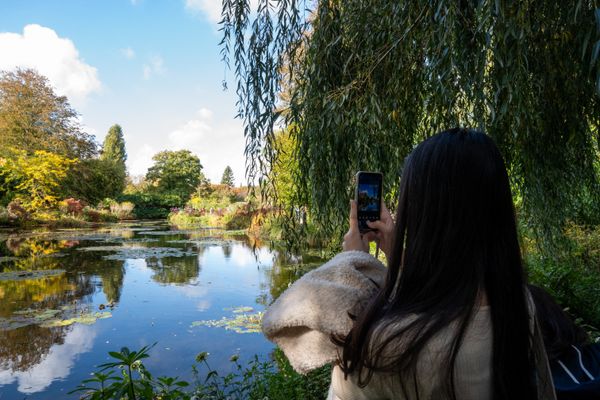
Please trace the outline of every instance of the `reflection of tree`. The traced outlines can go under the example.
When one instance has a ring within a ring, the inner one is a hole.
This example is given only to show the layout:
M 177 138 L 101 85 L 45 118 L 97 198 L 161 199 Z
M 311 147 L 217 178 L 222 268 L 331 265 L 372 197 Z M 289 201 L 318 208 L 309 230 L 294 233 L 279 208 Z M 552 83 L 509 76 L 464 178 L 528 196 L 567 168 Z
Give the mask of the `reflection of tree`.
M 6 255 L 14 256 L 20 258 L 9 264 L 4 264 L 2 269 L 6 271 L 31 270 L 41 270 L 58 269 L 60 266 L 57 257 L 59 252 L 74 245 L 74 242 L 62 240 L 43 240 L 33 237 L 25 238 L 16 236 L 12 236 L 5 241 Z
M 146 259 L 147 266 L 155 272 L 152 278 L 155 282 L 166 284 L 185 284 L 198 277 L 200 270 L 199 257 L 195 256 L 185 256 L 183 257 L 166 257 L 162 259 L 158 259 L 154 258 L 150 259 Z
M 103 269 L 98 273 L 102 281 L 102 288 L 106 298 L 107 302 L 115 303 L 119 301 L 123 284 L 125 272 L 124 263 L 122 262 L 116 262 L 122 264 L 119 266 L 114 266 L 111 268 L 107 268 Z
M 9 271 L 44 269 L 64 269 L 67 273 L 35 279 L 0 281 L 0 318 L 10 319 L 16 316 L 15 311 L 34 310 L 28 314 L 32 322 L 28 325 L 15 329 L 0 331 L 0 366 L 17 371 L 25 371 L 42 361 L 53 345 L 62 343 L 70 327 L 41 327 L 35 316 L 41 316 L 45 310 L 61 310 L 57 317 L 61 318 L 62 313 L 75 312 L 74 306 L 89 303 L 98 281 L 93 276 L 98 276 L 102 282 L 102 288 L 108 301 L 117 302 L 120 296 L 124 278 L 124 261 L 107 260 L 89 253 L 69 250 L 79 242 L 33 237 L 24 237 L 15 236 L 9 238 L 0 248 L 0 254 L 20 257 L 16 261 L 0 264 L 0 270 Z M 56 257 L 60 251 L 63 257 Z M 69 311 L 62 311 L 65 306 Z
M 12 371 L 25 371 L 37 364 L 40 363 L 54 344 L 64 344 L 64 338 L 70 327 L 62 327 L 44 328 L 37 325 L 29 325 L 29 326 L 7 331 L 0 331 L 0 365 L 3 368 L 10 367 Z
M 223 254 L 226 260 L 228 260 L 231 258 L 232 248 L 231 244 L 223 244 L 222 247 Z
M 66 293 L 76 291 L 75 284 L 64 274 L 57 276 L 53 276 L 45 278 L 35 279 L 4 281 L 0 281 L 0 317 L 7 318 L 11 316 L 13 312 L 22 309 L 29 308 L 35 305 L 36 308 L 44 304 L 55 304 L 55 300 Z
M 94 285 L 91 276 L 72 273 L 68 273 L 60 275 L 37 279 L 31 279 L 15 281 L 0 281 L 0 317 L 10 318 L 15 311 L 31 309 L 41 313 L 46 310 L 59 310 L 63 306 L 69 306 L 85 300 L 87 296 L 94 292 Z M 34 319 L 31 324 L 17 329 L 0 331 L 0 365 L 9 366 L 14 370 L 27 370 L 42 360 L 54 344 L 62 344 L 64 337 L 68 331 L 68 327 L 56 327 L 48 328 L 40 327 Z
M 280 249 L 280 251 L 273 250 L 274 255 L 272 268 L 263 269 L 268 280 L 268 289 L 270 296 L 270 300 L 265 293 L 261 294 L 256 300 L 261 304 L 268 305 L 278 298 L 281 293 L 292 283 L 307 272 L 326 261 L 322 257 L 316 254 L 303 254 L 301 257 L 291 256 L 285 251 Z M 260 288 L 266 290 L 267 288 Z
M 81 271 L 85 272 L 86 275 L 95 275 L 99 277 L 101 281 L 101 286 L 107 302 L 118 302 L 120 299 L 125 274 L 124 261 L 120 260 L 107 260 L 102 257 L 85 252 L 74 252 L 64 259 L 66 266 L 75 266 Z

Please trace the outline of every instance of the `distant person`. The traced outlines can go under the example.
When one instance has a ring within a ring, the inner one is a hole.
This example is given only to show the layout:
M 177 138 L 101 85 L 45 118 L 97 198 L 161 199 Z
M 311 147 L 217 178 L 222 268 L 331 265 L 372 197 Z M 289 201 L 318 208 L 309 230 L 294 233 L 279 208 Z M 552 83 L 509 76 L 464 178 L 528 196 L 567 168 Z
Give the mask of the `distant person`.
M 398 206 L 395 220 L 383 205 L 381 220 L 368 225 L 377 231 L 361 235 L 358 227 L 356 202 L 351 203 L 349 230 L 343 240 L 344 251 L 322 266 L 306 274 L 283 293 L 264 314 L 263 332 L 283 349 L 296 371 L 305 372 L 329 362 L 333 363 L 332 379 L 328 395 L 330 400 L 387 399 L 443 399 L 476 400 L 556 399 L 540 331 L 536 327 L 534 309 L 529 299 L 521 259 L 509 181 L 501 154 L 491 139 L 481 132 L 465 129 L 452 129 L 431 137 L 417 146 L 406 159 L 400 183 Z M 369 241 L 378 241 L 388 261 L 388 269 L 369 254 Z
M 553 299 L 545 290 L 533 285 L 529 285 L 529 289 L 533 297 L 551 368 L 558 400 L 595 400 L 600 399 L 600 343 L 591 343 L 588 335 L 584 329 L 576 325 L 568 315 Z

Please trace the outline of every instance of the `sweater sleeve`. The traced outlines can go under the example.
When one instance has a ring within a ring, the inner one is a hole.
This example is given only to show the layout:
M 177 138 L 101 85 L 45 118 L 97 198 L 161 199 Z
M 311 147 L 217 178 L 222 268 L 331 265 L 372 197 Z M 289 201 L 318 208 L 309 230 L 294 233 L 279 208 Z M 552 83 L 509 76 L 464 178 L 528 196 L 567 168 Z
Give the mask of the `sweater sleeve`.
M 348 314 L 355 315 L 360 313 L 368 301 L 379 291 L 384 281 L 386 269 L 381 262 L 367 253 L 359 251 L 347 251 L 339 254 L 320 267 L 307 273 L 293 284 L 268 308 L 263 317 L 262 328 L 266 337 L 278 345 L 286 355 L 294 369 L 301 374 L 336 360 L 338 355 L 336 346 L 330 340 L 331 335 L 346 335 L 352 327 L 352 320 Z

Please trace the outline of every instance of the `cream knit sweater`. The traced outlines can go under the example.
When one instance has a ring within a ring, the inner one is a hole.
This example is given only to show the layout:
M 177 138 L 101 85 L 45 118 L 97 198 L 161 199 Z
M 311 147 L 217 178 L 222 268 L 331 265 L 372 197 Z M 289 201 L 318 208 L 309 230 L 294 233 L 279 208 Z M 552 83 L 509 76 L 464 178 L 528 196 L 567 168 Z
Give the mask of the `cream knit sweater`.
M 353 325 L 348 313 L 358 315 L 369 299 L 376 294 L 385 281 L 386 267 L 369 254 L 359 251 L 342 252 L 322 266 L 309 272 L 297 281 L 276 300 L 265 313 L 263 319 L 263 331 L 267 338 L 277 344 L 284 352 L 295 370 L 304 373 L 338 359 L 338 349 L 330 340 L 331 334 L 346 335 Z M 375 373 L 366 388 L 358 388 L 355 377 L 350 375 L 346 381 L 340 368 L 334 365 L 328 399 L 333 400 L 386 399 L 411 399 L 415 398 L 424 399 L 443 399 L 441 384 L 443 375 L 441 356 L 445 353 L 454 328 L 450 326 L 434 337 L 422 351 L 417 367 L 417 381 L 405 385 L 406 394 L 402 388 L 398 375 Z M 488 307 L 484 305 L 477 310 L 469 327 L 455 363 L 455 386 L 457 398 L 463 400 L 480 400 L 491 399 L 492 339 L 491 321 Z M 538 361 L 538 376 L 541 389 L 538 399 L 555 400 L 550 372 L 541 341 L 541 336 L 532 322 L 538 340 L 534 343 Z M 397 321 L 401 325 L 407 321 Z

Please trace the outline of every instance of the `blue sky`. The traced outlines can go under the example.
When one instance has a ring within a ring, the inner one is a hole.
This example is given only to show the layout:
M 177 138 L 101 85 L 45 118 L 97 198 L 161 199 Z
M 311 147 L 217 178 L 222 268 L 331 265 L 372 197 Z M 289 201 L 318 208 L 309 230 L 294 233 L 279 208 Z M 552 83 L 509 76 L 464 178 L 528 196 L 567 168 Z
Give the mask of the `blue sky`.
M 221 90 L 226 68 L 220 59 L 218 43 L 220 39 L 217 22 L 221 5 L 219 0 L 0 0 L 0 70 L 12 69 L 18 66 L 33 67 L 48 77 L 58 93 L 67 95 L 75 109 L 81 114 L 81 123 L 101 143 L 110 125 L 117 123 L 124 128 L 128 157 L 128 167 L 132 175 L 144 174 L 151 163 L 151 156 L 161 150 L 189 148 L 200 157 L 205 173 L 213 182 L 219 181 L 226 164 L 233 168 L 237 184 L 242 182 L 244 167 L 243 149 L 244 141 L 241 122 L 235 119 L 235 92 Z M 233 77 L 230 71 L 226 73 L 229 79 Z

